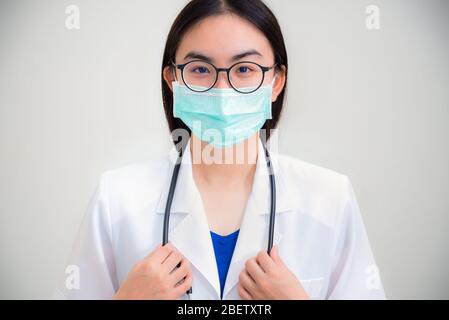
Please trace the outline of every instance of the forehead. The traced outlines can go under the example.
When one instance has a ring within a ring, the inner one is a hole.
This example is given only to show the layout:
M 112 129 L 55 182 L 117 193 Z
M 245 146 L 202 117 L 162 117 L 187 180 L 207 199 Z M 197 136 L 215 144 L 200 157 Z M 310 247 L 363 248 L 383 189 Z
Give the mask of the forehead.
M 255 50 L 259 52 L 262 56 L 251 56 L 251 60 L 268 63 L 272 63 L 274 58 L 273 51 L 268 40 L 262 32 L 250 22 L 233 14 L 223 14 L 221 15 L 208 17 L 195 25 L 184 35 L 178 48 L 176 55 L 177 63 L 185 61 L 185 56 L 192 51 L 200 53 L 211 58 L 212 62 L 219 64 L 229 63 L 234 56 L 246 51 Z

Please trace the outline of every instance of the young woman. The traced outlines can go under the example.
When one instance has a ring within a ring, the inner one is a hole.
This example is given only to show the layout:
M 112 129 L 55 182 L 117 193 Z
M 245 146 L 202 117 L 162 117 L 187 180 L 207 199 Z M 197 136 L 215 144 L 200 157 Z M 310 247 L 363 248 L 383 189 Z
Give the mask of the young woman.
M 282 33 L 276 18 L 261 0 L 194 0 L 187 4 L 174 23 L 167 40 L 162 67 L 162 91 L 166 117 L 177 148 L 171 156 L 163 160 L 136 164 L 104 173 L 90 205 L 69 263 L 68 275 L 58 292 L 64 298 L 133 299 L 370 299 L 384 298 L 384 292 L 363 224 L 352 186 L 347 176 L 298 160 L 270 152 L 265 142 L 277 124 L 282 110 L 287 81 L 288 61 Z

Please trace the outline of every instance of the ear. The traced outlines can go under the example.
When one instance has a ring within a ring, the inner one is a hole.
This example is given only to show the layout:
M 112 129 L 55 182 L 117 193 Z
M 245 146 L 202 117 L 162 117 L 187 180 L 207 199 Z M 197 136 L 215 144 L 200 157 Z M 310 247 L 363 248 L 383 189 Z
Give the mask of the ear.
M 280 68 L 280 70 L 276 68 L 275 81 L 273 85 L 272 96 L 272 102 L 276 102 L 277 98 L 284 88 L 286 80 L 286 68 L 283 64 Z
M 172 82 L 176 80 L 173 70 L 173 67 L 169 66 L 166 66 L 163 70 L 163 77 L 166 83 L 171 90 L 172 91 L 173 91 L 172 84 Z

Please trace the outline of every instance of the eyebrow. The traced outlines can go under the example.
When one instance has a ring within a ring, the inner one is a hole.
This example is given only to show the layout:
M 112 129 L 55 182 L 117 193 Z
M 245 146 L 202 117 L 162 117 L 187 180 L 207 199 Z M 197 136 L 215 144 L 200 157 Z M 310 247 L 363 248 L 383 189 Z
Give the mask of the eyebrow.
M 254 55 L 262 57 L 262 54 L 256 50 L 255 49 L 251 49 L 238 54 L 233 56 L 230 61 L 232 62 L 240 60 L 249 56 L 253 56 Z M 184 60 L 191 59 L 197 59 L 204 60 L 212 64 L 213 60 L 213 59 L 205 55 L 198 52 L 192 51 L 191 50 L 184 58 Z

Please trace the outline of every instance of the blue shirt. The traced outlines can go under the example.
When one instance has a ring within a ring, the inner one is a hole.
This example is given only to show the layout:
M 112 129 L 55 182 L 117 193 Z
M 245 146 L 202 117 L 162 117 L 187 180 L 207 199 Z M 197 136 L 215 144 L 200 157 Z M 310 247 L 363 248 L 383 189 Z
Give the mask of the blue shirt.
M 228 235 L 222 236 L 217 234 L 211 231 L 211 236 L 213 244 L 215 255 L 219 276 L 221 292 L 221 299 L 223 296 L 223 291 L 228 271 L 234 250 L 239 232 L 238 230 Z

